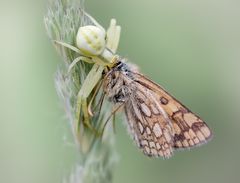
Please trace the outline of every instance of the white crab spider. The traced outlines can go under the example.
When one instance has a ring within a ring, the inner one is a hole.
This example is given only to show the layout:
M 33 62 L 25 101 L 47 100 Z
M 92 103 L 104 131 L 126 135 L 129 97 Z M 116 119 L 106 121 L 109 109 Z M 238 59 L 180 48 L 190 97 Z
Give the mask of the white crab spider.
M 115 19 L 111 19 L 109 29 L 108 27 L 107 34 L 104 28 L 94 19 L 89 15 L 87 15 L 92 21 L 95 25 L 90 25 L 84 26 L 79 28 L 77 33 L 76 40 L 77 47 L 75 47 L 66 43 L 59 41 L 55 41 L 55 43 L 59 44 L 72 50 L 80 54 L 81 55 L 74 60 L 73 61 L 69 67 L 68 71 L 70 71 L 76 63 L 80 61 L 84 61 L 90 63 L 96 63 L 100 65 L 106 66 L 114 60 L 115 54 L 118 47 L 120 37 L 121 27 L 118 25 L 116 25 L 116 21 Z M 97 57 L 101 59 L 100 60 L 95 58 Z M 103 61 L 107 61 L 109 63 L 107 63 Z
M 79 124 L 79 120 L 82 108 L 84 119 L 84 124 L 91 128 L 92 128 L 89 121 L 89 112 L 88 108 L 87 99 L 90 94 L 100 81 L 102 77 L 102 73 L 105 67 L 111 64 L 118 57 L 115 54 L 118 47 L 120 37 L 121 27 L 116 24 L 116 19 L 111 19 L 109 29 L 108 27 L 107 34 L 105 30 L 94 18 L 93 19 L 90 15 L 86 14 L 95 25 L 91 25 L 80 27 L 77 34 L 76 41 L 77 47 L 68 44 L 60 41 L 55 41 L 55 43 L 59 44 L 72 50 L 80 54 L 80 56 L 74 59 L 69 66 L 68 70 L 68 74 L 77 62 L 82 61 L 94 64 L 91 70 L 88 74 L 80 89 L 77 96 L 75 121 L 76 127 L 76 132 L 78 132 Z

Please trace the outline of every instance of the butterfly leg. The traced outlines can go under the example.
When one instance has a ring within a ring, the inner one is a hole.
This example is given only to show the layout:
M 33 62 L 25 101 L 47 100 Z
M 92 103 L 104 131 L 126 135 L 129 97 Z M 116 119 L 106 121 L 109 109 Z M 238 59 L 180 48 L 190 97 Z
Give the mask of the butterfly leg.
M 103 135 L 105 129 L 107 124 L 112 117 L 113 117 L 113 126 L 115 129 L 115 114 L 119 109 L 120 111 L 121 107 L 123 107 L 125 103 L 121 103 L 121 104 L 115 106 L 111 113 L 105 122 L 103 126 L 103 128 L 101 132 L 101 135 Z
M 114 133 L 116 134 L 116 113 L 114 113 L 113 116 L 112 120 L 113 128 Z

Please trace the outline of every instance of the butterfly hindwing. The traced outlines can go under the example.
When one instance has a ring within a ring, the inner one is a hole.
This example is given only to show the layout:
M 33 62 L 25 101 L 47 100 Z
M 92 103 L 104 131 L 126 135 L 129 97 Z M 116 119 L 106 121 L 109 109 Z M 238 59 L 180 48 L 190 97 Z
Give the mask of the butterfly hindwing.
M 151 156 L 161 156 L 165 158 L 169 158 L 173 153 L 173 141 L 174 139 L 172 126 L 170 121 L 166 117 L 163 110 L 162 111 L 156 103 L 156 96 L 149 90 L 143 86 L 138 86 L 138 83 L 134 83 L 135 87 L 137 88 L 135 92 L 131 95 L 125 105 L 125 112 L 130 129 L 132 129 L 131 133 L 138 146 L 143 150 L 144 154 Z

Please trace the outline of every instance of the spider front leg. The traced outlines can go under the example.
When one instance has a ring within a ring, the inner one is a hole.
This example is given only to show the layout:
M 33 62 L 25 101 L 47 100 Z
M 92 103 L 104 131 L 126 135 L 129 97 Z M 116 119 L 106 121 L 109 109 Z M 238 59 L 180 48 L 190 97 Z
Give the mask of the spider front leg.
M 117 24 L 115 19 L 111 19 L 109 29 L 108 27 L 107 34 L 107 40 L 106 47 L 112 51 L 112 53 L 116 53 L 119 43 L 121 31 L 121 27 L 118 25 Z
M 90 122 L 90 116 L 88 112 L 88 105 L 87 100 L 89 96 L 97 85 L 99 81 L 100 81 L 102 77 L 102 73 L 104 69 L 104 67 L 97 64 L 94 64 L 93 68 L 91 70 L 84 81 L 82 86 L 79 92 L 78 92 L 76 104 L 76 111 L 75 122 L 77 133 L 79 129 L 80 120 L 82 115 L 83 115 L 83 124 L 87 126 L 90 129 L 95 131 L 91 123 Z
M 96 64 L 95 63 L 99 65 L 106 66 L 107 64 L 107 63 L 100 59 L 99 59 L 95 56 L 88 56 L 84 55 L 84 54 L 81 50 L 76 47 L 69 44 L 61 41 L 56 41 L 55 39 L 54 43 L 60 45 L 73 51 L 79 54 L 80 56 L 74 59 L 68 67 L 68 73 L 70 73 L 72 69 L 77 63 L 81 61 L 92 64 Z

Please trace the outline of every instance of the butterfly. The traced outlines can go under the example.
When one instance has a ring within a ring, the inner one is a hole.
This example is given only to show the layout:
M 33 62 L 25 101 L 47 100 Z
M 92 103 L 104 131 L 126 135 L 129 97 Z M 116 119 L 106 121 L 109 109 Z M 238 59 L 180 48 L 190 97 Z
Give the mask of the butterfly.
M 140 74 L 137 68 L 127 63 L 123 59 L 119 59 L 106 73 L 103 80 L 103 90 L 110 101 L 117 105 L 123 106 L 127 120 L 130 133 L 137 145 L 143 152 L 146 155 L 152 157 L 159 157 L 168 158 L 173 155 L 174 150 L 190 148 L 206 143 L 212 137 L 212 133 L 206 123 L 166 91 L 160 86 L 144 76 L 145 75 Z

